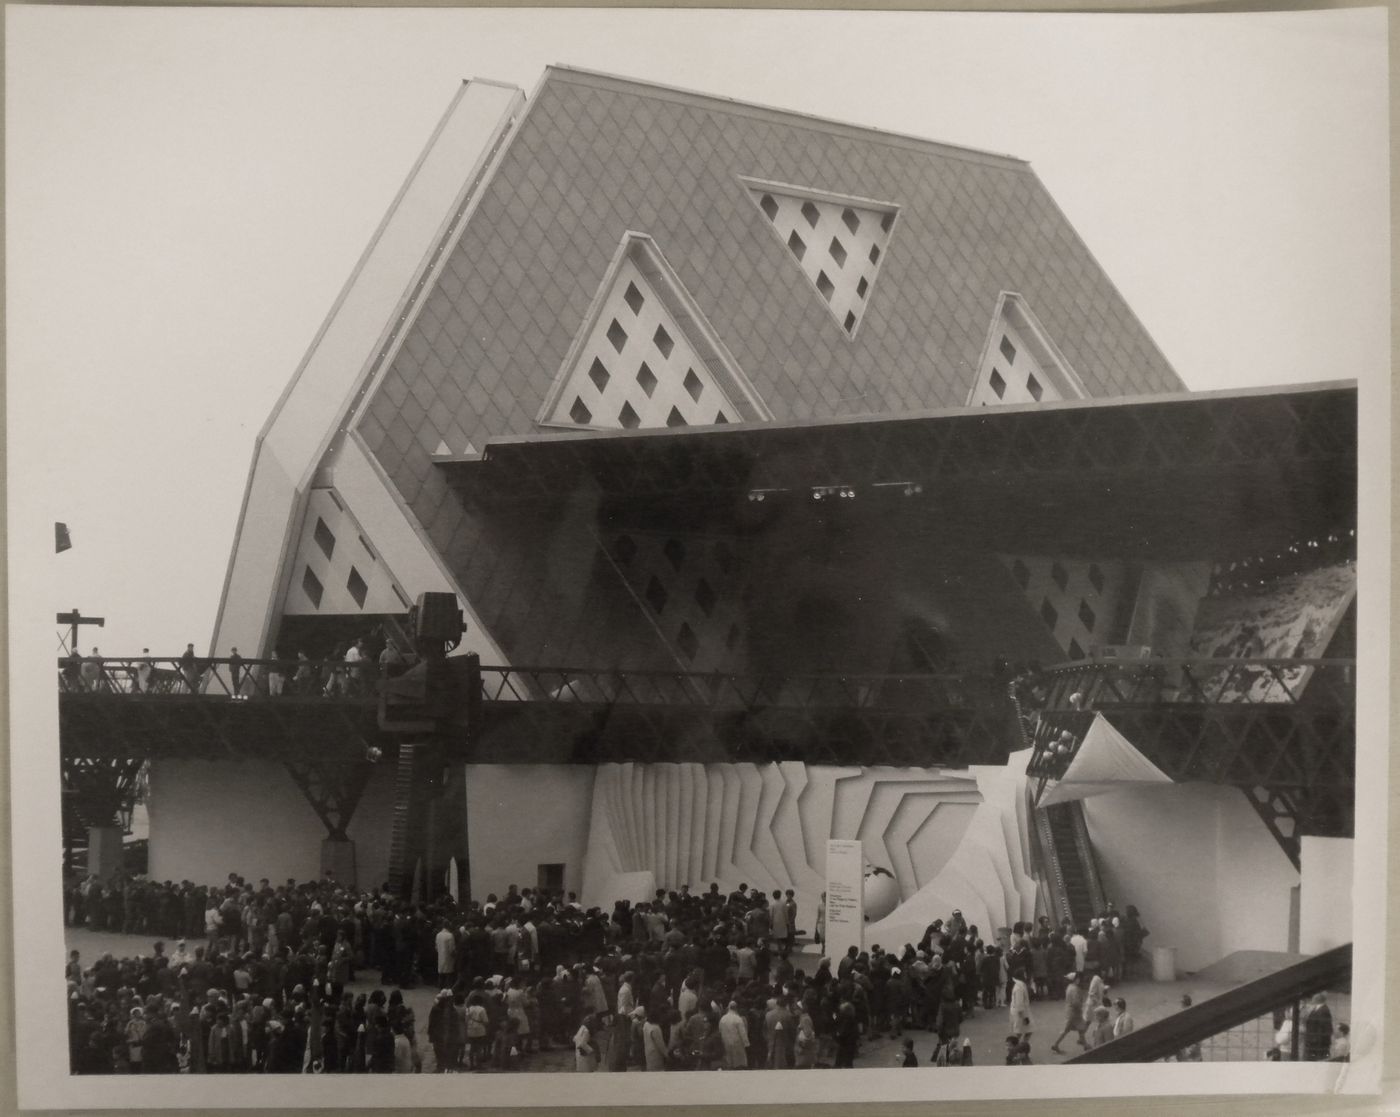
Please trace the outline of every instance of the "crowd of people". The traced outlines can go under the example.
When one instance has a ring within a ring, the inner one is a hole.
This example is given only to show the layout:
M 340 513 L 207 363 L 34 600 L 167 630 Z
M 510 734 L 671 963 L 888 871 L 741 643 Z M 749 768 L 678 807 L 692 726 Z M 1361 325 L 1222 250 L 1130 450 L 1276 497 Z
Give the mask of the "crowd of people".
M 974 1052 L 962 1026 L 974 1012 L 1007 1012 L 1007 1065 L 1028 1064 L 1038 1002 L 1064 1001 L 1066 1025 L 1051 1050 L 1072 1033 L 1088 1048 L 1133 1030 L 1124 999 L 1109 1000 L 1108 989 L 1136 962 L 1146 932 L 1135 908 L 1109 910 L 1082 930 L 1041 917 L 990 943 L 956 911 L 898 950 L 850 948 L 844 957 L 796 965 L 798 911 L 793 894 L 752 890 L 658 891 L 652 901 L 585 910 L 574 895 L 516 888 L 459 906 L 449 895 L 424 903 L 342 887 L 331 877 L 315 883 L 251 883 L 233 875 L 219 887 L 143 880 L 83 881 L 66 894 L 69 923 L 159 937 L 149 955 L 85 962 L 75 950 L 67 963 L 72 1067 L 75 1073 L 394 1073 L 505 1070 L 531 1067 L 536 1052 L 554 1051 L 580 1071 L 852 1067 L 864 1043 L 886 1035 L 903 1041 L 900 1065 L 920 1066 L 909 1031 L 929 1032 L 934 1042 L 924 1065 L 967 1066 Z M 425 1019 L 418 1019 L 402 992 L 423 983 L 437 990 Z M 348 987 L 375 970 L 380 988 L 354 994 Z M 190 951 L 186 940 L 202 936 L 206 943 Z

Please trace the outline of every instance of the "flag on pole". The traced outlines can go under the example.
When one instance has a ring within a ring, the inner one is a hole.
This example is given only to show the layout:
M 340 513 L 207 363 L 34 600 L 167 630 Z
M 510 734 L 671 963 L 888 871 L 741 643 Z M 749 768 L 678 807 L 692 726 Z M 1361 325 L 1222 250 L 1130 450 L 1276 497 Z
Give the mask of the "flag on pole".
M 55 522 L 55 553 L 61 553 L 71 548 L 72 544 L 68 527 L 66 523 Z

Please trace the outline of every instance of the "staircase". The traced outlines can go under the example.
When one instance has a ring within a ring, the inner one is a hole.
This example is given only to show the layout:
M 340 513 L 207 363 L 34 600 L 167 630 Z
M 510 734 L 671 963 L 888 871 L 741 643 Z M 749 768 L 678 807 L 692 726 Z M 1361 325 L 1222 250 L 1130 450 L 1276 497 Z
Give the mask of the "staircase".
M 1056 919 L 1069 918 L 1076 927 L 1082 927 L 1105 907 L 1105 898 L 1080 802 L 1072 802 L 1035 808 L 1036 830 L 1043 869 L 1048 882 Z
M 1352 983 L 1352 944 L 1348 943 L 1237 987 L 1098 1047 L 1085 1051 L 1066 1062 L 1080 1064 L 1146 1062 L 1176 1058 L 1207 1062 L 1243 1060 L 1259 1063 L 1275 1040 L 1275 1032 L 1285 1012 L 1291 1012 L 1295 1021 L 1302 1022 L 1309 998 L 1316 993 L 1349 991 Z M 1300 1050 L 1300 1026 L 1292 1027 L 1288 1051 L 1281 1052 L 1285 1059 L 1295 1060 L 1305 1056 Z

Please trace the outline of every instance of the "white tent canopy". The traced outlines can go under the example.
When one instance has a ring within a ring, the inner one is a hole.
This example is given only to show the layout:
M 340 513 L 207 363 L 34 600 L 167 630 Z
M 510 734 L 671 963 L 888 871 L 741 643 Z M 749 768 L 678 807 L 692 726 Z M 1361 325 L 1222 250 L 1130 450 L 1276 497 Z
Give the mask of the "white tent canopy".
M 1042 796 L 1039 804 L 1046 806 L 1106 793 L 1127 786 L 1167 783 L 1173 782 L 1137 749 L 1101 715 L 1097 714 L 1063 777 Z

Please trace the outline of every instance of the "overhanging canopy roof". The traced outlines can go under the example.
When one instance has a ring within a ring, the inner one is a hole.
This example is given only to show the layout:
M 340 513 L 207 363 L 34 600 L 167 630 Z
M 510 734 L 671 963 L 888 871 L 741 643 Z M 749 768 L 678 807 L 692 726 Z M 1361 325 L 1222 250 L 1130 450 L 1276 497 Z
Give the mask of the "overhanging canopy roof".
M 811 502 L 813 488 L 850 486 L 855 500 L 828 500 L 823 507 L 845 509 L 903 495 L 906 485 L 921 486 L 914 504 L 934 512 L 942 522 L 996 537 L 1014 531 L 1021 545 L 1032 545 L 1037 528 L 1111 552 L 1220 554 L 1276 544 L 1355 523 L 1357 395 L 1354 383 L 1340 382 L 1279 389 L 1165 395 L 788 423 L 536 436 L 493 440 L 479 459 L 438 459 L 461 497 L 481 507 L 594 504 L 610 518 L 636 523 L 654 518 L 659 526 L 741 530 L 762 510 L 786 499 Z M 765 503 L 748 499 L 761 490 Z

